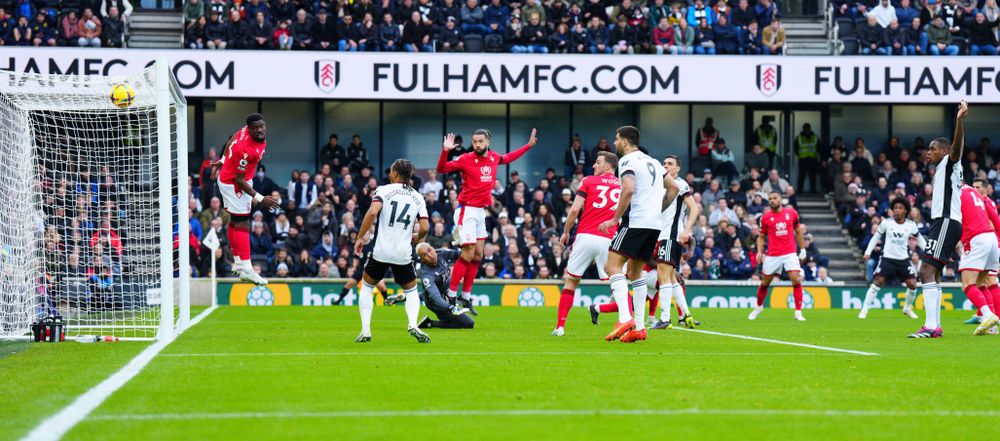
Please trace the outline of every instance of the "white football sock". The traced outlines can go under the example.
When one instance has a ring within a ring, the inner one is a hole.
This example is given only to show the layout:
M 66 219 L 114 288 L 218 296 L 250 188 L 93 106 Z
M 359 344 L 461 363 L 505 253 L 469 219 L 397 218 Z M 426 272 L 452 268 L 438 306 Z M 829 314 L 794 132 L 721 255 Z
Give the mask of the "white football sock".
M 362 281 L 359 296 L 358 303 L 360 311 L 362 327 L 362 333 L 370 334 L 370 325 L 374 304 L 373 295 L 374 287 Z
M 457 298 L 457 291 L 454 291 L 449 289 L 447 292 L 447 296 L 451 299 L 453 299 Z
M 982 317 L 986 318 L 991 316 L 993 313 L 989 307 L 988 305 L 984 305 L 984 306 L 980 308 L 980 312 L 982 316 Z
M 636 330 L 643 330 L 645 326 L 644 319 L 646 310 L 647 292 L 646 282 L 641 278 L 630 283 L 633 290 L 633 315 L 636 319 Z
M 405 298 L 405 308 L 407 316 L 409 328 L 416 328 L 421 303 L 420 302 L 419 295 L 415 286 L 412 289 L 404 290 Z
M 880 288 L 873 283 L 869 286 L 862 306 L 862 311 L 868 311 L 870 307 L 874 301 L 878 293 Z
M 628 300 L 628 283 L 623 274 L 617 274 L 610 277 L 612 293 L 614 300 L 618 307 L 619 317 L 619 322 L 621 323 L 626 322 L 632 319 L 631 310 Z
M 471 292 L 462 292 L 461 295 L 462 300 L 471 301 Z
M 683 287 L 679 283 L 675 283 L 672 288 L 674 303 L 680 308 L 682 312 L 685 316 L 690 314 Z
M 912 310 L 915 302 L 916 296 L 916 289 L 907 289 L 906 292 L 904 304 L 904 309 Z
M 925 323 L 925 327 L 933 330 L 940 327 L 940 311 L 941 289 L 939 284 L 933 282 L 924 284 L 923 291 L 924 304 L 926 312 Z
M 672 286 L 665 284 L 660 286 L 659 290 L 661 310 L 660 318 L 659 319 L 664 322 L 670 321 L 671 317 L 671 309 Z

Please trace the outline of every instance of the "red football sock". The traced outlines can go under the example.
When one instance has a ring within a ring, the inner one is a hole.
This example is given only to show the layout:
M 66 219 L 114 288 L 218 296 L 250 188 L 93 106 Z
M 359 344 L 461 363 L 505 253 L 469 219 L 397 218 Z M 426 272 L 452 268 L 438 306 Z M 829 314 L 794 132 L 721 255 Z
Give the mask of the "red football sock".
M 658 290 L 653 298 L 649 300 L 649 305 L 648 314 L 651 318 L 655 316 L 655 312 L 659 304 L 659 295 Z
M 795 310 L 802 310 L 803 294 L 803 289 L 800 283 L 793 285 L 793 294 L 795 305 Z
M 558 308 L 557 327 L 564 327 L 566 320 L 575 296 L 575 290 L 563 289 L 560 298 Z
M 602 304 L 598 306 L 598 308 L 599 312 L 603 313 L 607 313 L 618 312 L 618 307 L 616 302 L 612 302 L 610 303 Z
M 455 263 L 453 268 L 452 275 L 449 286 L 449 290 L 453 292 L 457 292 L 460 284 L 465 276 L 468 263 L 467 261 L 460 257 Z
M 231 224 L 227 231 L 227 236 L 230 240 L 230 244 L 233 255 L 239 257 L 244 261 L 250 261 L 250 254 L 249 231 L 232 225 Z
M 757 306 L 760 307 L 764 306 L 764 301 L 767 295 L 768 291 L 768 287 L 759 284 L 757 292 Z
M 975 285 L 968 285 L 964 290 L 967 297 L 972 302 L 978 312 L 982 307 L 988 305 L 985 297 L 981 290 Z
M 477 275 L 481 261 L 475 260 L 474 261 L 468 262 L 466 266 L 466 272 L 463 280 L 462 289 L 462 293 L 471 293 L 473 283 Z
M 996 314 L 996 309 L 994 309 L 994 306 L 1000 306 L 1000 285 L 994 284 L 987 288 L 993 301 L 993 306 L 991 306 L 991 310 Z

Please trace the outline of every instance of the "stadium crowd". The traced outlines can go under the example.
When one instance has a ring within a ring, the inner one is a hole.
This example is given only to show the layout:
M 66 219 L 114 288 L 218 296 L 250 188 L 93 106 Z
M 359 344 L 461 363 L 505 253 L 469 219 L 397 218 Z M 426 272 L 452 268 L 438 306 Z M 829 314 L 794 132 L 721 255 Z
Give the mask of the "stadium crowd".
M 335 134 L 319 150 L 320 170 L 297 170 L 282 187 L 261 167 L 252 185 L 259 192 L 281 198 L 283 209 L 275 213 L 254 211 L 251 235 L 252 260 L 268 277 L 349 277 L 360 262 L 352 250 L 361 218 L 371 204 L 371 194 L 380 183 L 359 136 L 354 135 L 345 148 Z M 614 147 L 603 137 L 591 148 L 585 148 L 580 137 L 573 137 L 565 154 L 565 167 L 560 174 L 552 167 L 536 182 L 527 182 L 513 169 L 509 182 L 498 182 L 493 192 L 495 203 L 487 215 L 489 237 L 479 274 L 480 278 L 559 279 L 563 275 L 569 250 L 558 241 L 579 183 L 588 174 L 598 151 L 613 151 Z M 795 189 L 773 169 L 741 166 L 739 173 L 729 159 L 687 173 L 685 178 L 694 190 L 693 198 L 705 207 L 693 231 L 694 243 L 682 272 L 689 278 L 746 280 L 754 277 L 757 218 L 767 206 L 766 192 L 774 188 L 786 195 L 791 206 L 796 204 Z M 192 185 L 190 207 L 192 238 L 192 263 L 198 276 L 208 275 L 211 264 L 207 248 L 197 244 L 212 228 L 224 246 L 217 253 L 217 274 L 227 274 L 232 260 L 226 241 L 227 212 L 222 208 L 216 187 L 209 182 L 210 165 L 218 153 L 211 149 Z M 460 184 L 458 175 L 441 176 L 433 168 L 414 178 L 413 186 L 425 196 L 430 216 L 430 231 L 426 240 L 435 247 L 453 247 L 451 234 Z M 807 280 L 826 279 L 826 262 L 807 234 L 809 249 Z M 731 153 L 716 130 L 712 142 L 719 158 Z M 459 147 L 452 157 L 468 151 L 468 147 Z M 597 278 L 593 267 L 585 276 Z
M 186 0 L 184 8 L 185 46 L 194 49 L 271 49 L 304 50 L 446 52 L 578 53 L 735 54 L 778 54 L 784 51 L 785 37 L 779 5 L 771 0 L 735 0 L 667 2 L 663 0 L 545 0 L 432 0 L 370 0 L 344 1 L 254 0 L 230 2 L 223 0 Z
M 998 25 L 1000 21 L 1000 8 L 995 0 L 926 0 L 926 4 L 909 0 L 882 0 L 875 2 L 856 2 L 852 0 L 832 0 L 831 4 L 839 26 L 846 28 L 839 32 L 842 38 L 853 28 L 856 35 L 844 39 L 852 43 L 844 54 L 881 55 L 997 55 L 1000 44 Z
M 124 46 L 127 36 L 127 22 L 134 8 L 129 0 L 0 0 L 0 46 L 56 46 L 109 47 L 120 48 Z

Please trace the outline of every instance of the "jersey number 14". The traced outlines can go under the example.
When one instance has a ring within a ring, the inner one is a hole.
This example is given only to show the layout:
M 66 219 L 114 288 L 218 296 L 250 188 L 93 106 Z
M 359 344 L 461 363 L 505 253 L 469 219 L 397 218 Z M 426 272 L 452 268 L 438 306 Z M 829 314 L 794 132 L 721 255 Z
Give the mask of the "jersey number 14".
M 390 201 L 391 209 L 388 227 L 393 227 L 398 222 L 403 224 L 405 228 L 410 228 L 410 226 L 412 219 L 408 212 L 412 204 L 405 204 L 397 218 L 397 213 L 398 205 L 397 201 Z

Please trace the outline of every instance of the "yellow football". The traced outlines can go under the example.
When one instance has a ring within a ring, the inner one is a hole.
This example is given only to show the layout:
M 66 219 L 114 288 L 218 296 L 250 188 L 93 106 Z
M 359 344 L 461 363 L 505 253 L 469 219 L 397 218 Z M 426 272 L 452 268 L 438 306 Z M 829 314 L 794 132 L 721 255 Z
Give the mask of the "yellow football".
M 114 105 L 120 108 L 126 108 L 132 105 L 135 99 L 135 90 L 130 85 L 122 83 L 112 85 L 110 93 L 110 99 Z

